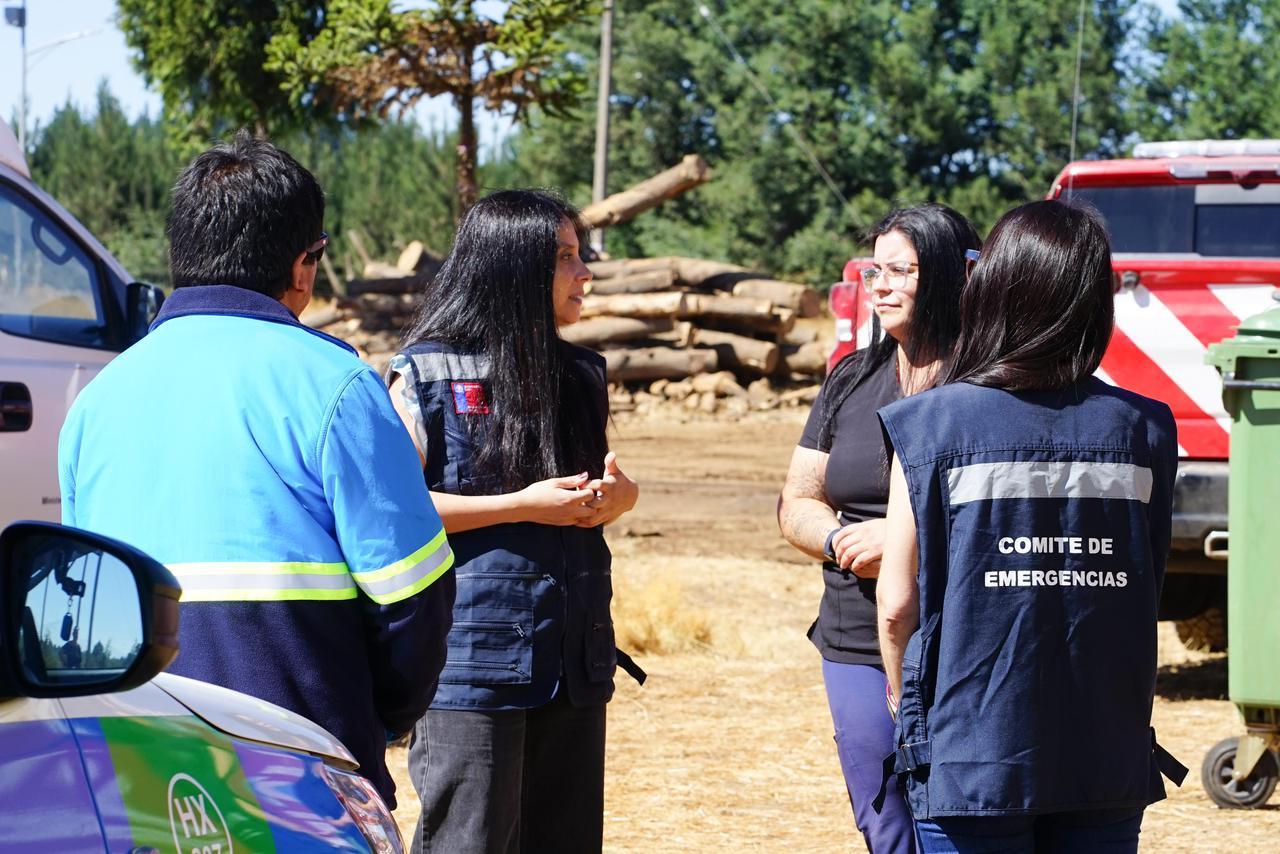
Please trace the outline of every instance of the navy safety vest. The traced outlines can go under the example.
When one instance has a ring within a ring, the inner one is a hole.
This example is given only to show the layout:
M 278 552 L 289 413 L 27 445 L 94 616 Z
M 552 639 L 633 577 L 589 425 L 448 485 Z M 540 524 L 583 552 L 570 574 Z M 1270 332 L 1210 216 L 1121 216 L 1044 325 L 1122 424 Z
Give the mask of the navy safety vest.
M 453 626 L 448 637 L 447 657 L 432 709 L 528 709 L 547 703 L 558 690 L 568 690 L 571 703 L 580 706 L 603 703 L 612 697 L 616 655 L 611 614 L 611 555 L 600 527 L 592 529 L 531 523 L 505 523 L 450 535 L 457 587 Z M 495 478 L 481 476 L 474 467 L 477 440 L 493 410 L 505 402 L 489 398 L 489 362 L 485 355 L 457 352 L 441 344 L 421 343 L 400 352 L 390 365 L 404 379 L 401 390 L 415 415 L 419 443 L 424 452 L 426 480 L 429 490 L 461 495 L 495 494 L 504 491 Z M 607 410 L 604 359 L 592 351 L 565 344 L 575 367 L 599 385 L 600 429 L 605 429 Z
M 1170 538 L 1171 492 L 1178 457 L 1174 420 L 1168 406 L 1091 378 L 1063 392 L 1019 393 L 958 382 L 896 402 L 879 411 L 886 434 L 903 466 L 918 527 L 920 625 L 906 647 L 897 731 L 897 771 L 904 774 L 908 801 L 917 819 L 966 815 L 1034 814 L 1080 810 L 1138 808 L 1165 797 L 1160 769 L 1176 778 L 1150 728 L 1156 669 L 1156 615 Z

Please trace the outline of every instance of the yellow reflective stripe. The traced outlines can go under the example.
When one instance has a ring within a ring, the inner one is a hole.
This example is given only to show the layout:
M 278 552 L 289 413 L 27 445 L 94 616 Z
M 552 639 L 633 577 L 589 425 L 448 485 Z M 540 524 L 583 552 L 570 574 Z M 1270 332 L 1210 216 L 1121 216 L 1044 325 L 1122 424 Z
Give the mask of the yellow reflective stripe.
M 355 580 L 362 585 L 384 580 L 416 567 L 422 560 L 437 549 L 441 544 L 446 542 L 446 533 L 442 527 L 438 534 L 422 547 L 408 556 L 385 567 L 376 570 L 362 571 L 355 571 L 351 573 Z
M 265 562 L 205 562 L 201 563 L 170 564 L 169 568 L 182 586 L 181 602 L 238 601 L 293 601 L 306 600 L 327 601 L 353 599 L 359 594 L 345 563 Z
M 443 564 L 420 579 L 409 587 L 390 595 L 382 595 L 372 598 L 380 604 L 389 604 L 406 599 L 425 589 L 453 566 L 454 558 L 451 549 Z
M 176 575 L 224 575 L 247 574 L 343 574 L 349 571 L 347 563 L 265 562 L 237 562 L 233 563 L 207 562 L 205 563 L 189 563 L 169 564 L 168 568 Z
M 302 589 L 280 590 L 256 589 L 222 589 L 183 590 L 180 602 L 243 601 L 328 601 L 349 600 L 357 598 L 359 590 L 354 586 L 343 590 L 314 590 Z
M 378 570 L 351 573 L 361 589 L 374 601 L 380 604 L 391 604 L 407 598 L 426 588 L 453 565 L 454 557 L 445 532 L 442 530 L 424 546 L 405 558 Z

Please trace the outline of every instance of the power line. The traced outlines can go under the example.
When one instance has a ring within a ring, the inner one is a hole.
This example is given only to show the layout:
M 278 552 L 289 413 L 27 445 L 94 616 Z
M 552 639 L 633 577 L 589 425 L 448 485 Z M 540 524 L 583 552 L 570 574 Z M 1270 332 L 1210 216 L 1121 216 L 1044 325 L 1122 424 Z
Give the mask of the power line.
M 749 80 L 777 113 L 785 112 L 780 106 L 750 68 L 744 58 L 716 21 L 707 5 L 703 4 L 698 9 L 699 13 L 708 23 L 712 30 L 735 60 L 743 69 Z M 847 206 L 848 201 L 814 152 L 796 129 L 793 121 L 782 121 L 782 126 L 790 135 L 793 141 L 802 151 L 842 206 Z
M 1070 151 L 1069 162 L 1074 162 L 1076 158 L 1076 146 L 1081 83 L 1084 29 L 1085 23 L 1086 0 L 1080 0 L 1078 24 L 1078 33 L 1072 113 L 1072 119 L 1070 141 Z M 1074 179 L 1074 172 L 1069 176 L 1068 187 L 1068 196 L 1070 196 L 1073 189 Z

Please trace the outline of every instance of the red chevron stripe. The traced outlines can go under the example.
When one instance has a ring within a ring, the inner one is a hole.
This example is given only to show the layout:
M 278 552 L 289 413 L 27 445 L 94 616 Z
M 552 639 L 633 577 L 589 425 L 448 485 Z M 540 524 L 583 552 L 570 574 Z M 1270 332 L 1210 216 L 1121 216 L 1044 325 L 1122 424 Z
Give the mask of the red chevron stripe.
M 1102 362 L 1102 368 L 1118 385 L 1164 402 L 1170 406 L 1178 423 L 1178 441 L 1189 457 L 1226 459 L 1228 452 L 1228 434 L 1217 422 L 1200 409 L 1164 371 L 1122 331 L 1117 327 Z
M 1199 282 L 1193 285 L 1143 281 L 1145 285 L 1175 314 L 1180 322 L 1206 347 L 1230 336 L 1240 321 L 1214 294 L 1205 283 Z

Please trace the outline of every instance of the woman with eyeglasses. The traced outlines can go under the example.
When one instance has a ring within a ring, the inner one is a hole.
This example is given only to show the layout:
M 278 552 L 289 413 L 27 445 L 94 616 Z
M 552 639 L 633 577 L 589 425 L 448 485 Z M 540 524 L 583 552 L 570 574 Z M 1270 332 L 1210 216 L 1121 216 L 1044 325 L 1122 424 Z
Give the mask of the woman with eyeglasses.
M 779 503 L 778 516 L 783 536 L 800 551 L 821 561 L 824 591 L 809 637 L 819 650 L 840 762 L 856 822 L 872 854 L 915 851 L 911 817 L 900 793 L 892 785 L 881 810 L 872 809 L 883 780 L 882 761 L 893 748 L 893 722 L 885 710 L 886 680 L 876 636 L 876 586 L 884 534 L 888 467 L 877 408 L 933 386 L 940 362 L 949 355 L 959 332 L 957 308 L 966 273 L 966 255 L 981 245 L 977 232 L 963 216 L 942 205 L 931 204 L 892 211 L 872 229 L 873 263 L 862 272 L 873 306 L 872 345 L 844 358 L 832 371 L 819 394 L 792 459 Z
M 455 555 L 457 594 L 446 659 L 433 705 L 415 727 L 408 765 L 423 806 L 412 851 L 452 854 L 596 854 L 602 847 L 606 704 L 614 691 L 615 663 L 630 664 L 615 648 L 611 613 L 611 557 L 602 529 L 636 504 L 639 488 L 621 469 L 607 442 L 608 405 L 603 357 L 562 340 L 557 329 L 579 320 L 585 286 L 592 277 L 578 250 L 586 231 L 576 210 L 557 196 L 533 190 L 505 190 L 480 199 L 463 217 L 449 255 L 431 285 L 396 357 L 392 398 L 421 455 L 423 472 Z
M 1097 213 L 1050 200 L 1017 207 L 995 225 L 959 301 L 960 336 L 932 391 L 893 403 L 879 413 L 894 453 L 878 595 L 880 641 L 897 714 L 895 769 L 903 777 L 922 852 L 1136 852 L 1144 807 L 1164 797 L 1161 772 L 1180 782 L 1177 763 L 1157 745 L 1150 724 L 1156 673 L 1156 615 L 1170 537 L 1172 489 L 1178 459 L 1174 420 L 1167 405 L 1109 385 L 1094 376 L 1112 334 L 1114 317 L 1111 254 L 1105 229 Z

